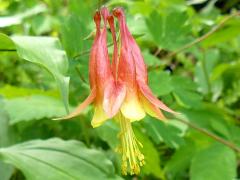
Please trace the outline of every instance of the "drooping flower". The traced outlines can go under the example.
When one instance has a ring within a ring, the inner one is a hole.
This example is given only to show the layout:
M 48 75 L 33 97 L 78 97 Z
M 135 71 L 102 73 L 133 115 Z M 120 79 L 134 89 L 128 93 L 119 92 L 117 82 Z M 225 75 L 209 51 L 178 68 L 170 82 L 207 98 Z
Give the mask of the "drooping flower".
M 90 86 L 91 90 L 90 95 L 86 98 L 84 102 L 79 105 L 72 113 L 65 117 L 58 119 L 69 119 L 78 115 L 90 104 L 93 103 L 94 105 L 94 114 L 91 123 L 93 127 L 97 127 L 101 125 L 105 121 L 110 118 L 103 109 L 103 103 L 108 104 L 108 108 L 115 112 L 118 110 L 125 96 L 125 89 L 123 85 L 115 83 L 112 73 L 110 62 L 108 54 L 107 41 L 107 18 L 109 14 L 108 10 L 104 7 L 101 12 L 97 11 L 94 16 L 94 21 L 96 25 L 96 34 L 90 54 L 89 69 L 89 74 Z M 104 91 L 111 92 L 111 98 L 104 99 Z M 101 31 L 101 14 L 104 21 L 104 25 Z
M 113 15 L 111 15 L 106 7 L 102 7 L 100 12 L 95 12 L 94 21 L 96 25 L 96 34 L 90 54 L 89 71 L 89 75 L 91 91 L 89 95 L 84 102 L 79 105 L 72 113 L 62 119 L 68 119 L 79 115 L 85 107 L 91 103 L 94 105 L 94 115 L 92 121 L 92 127 L 98 127 L 105 121 L 110 118 L 114 118 L 119 124 L 121 130 L 119 136 L 121 144 L 118 149 L 122 154 L 122 173 L 126 175 L 129 170 L 131 174 L 138 174 L 140 171 L 140 166 L 144 165 L 144 157 L 139 148 L 143 145 L 136 139 L 131 124 L 131 122 L 140 120 L 144 118 L 146 113 L 161 120 L 166 119 L 160 109 L 172 113 L 176 113 L 155 97 L 148 85 L 148 80 L 147 69 L 142 56 L 140 49 L 135 41 L 128 28 L 123 10 L 120 8 L 113 9 Z M 112 35 L 113 43 L 114 47 L 113 48 L 112 63 L 110 62 L 107 45 L 107 24 L 109 25 Z M 116 33 L 114 20 L 114 16 L 118 19 L 120 34 L 120 41 L 119 44 L 116 38 Z M 101 16 L 103 19 L 103 27 L 101 30 Z
M 126 96 L 124 101 L 121 107 L 121 111 L 125 117 L 134 120 L 140 120 L 145 116 L 145 112 L 152 116 L 162 120 L 166 119 L 159 109 L 159 108 L 163 110 L 172 113 L 176 113 L 169 108 L 157 98 L 153 94 L 151 90 L 148 85 L 148 80 L 147 69 L 142 56 L 139 48 L 133 37 L 129 31 L 126 22 L 124 13 L 121 8 L 117 8 L 113 10 L 114 17 L 115 16 L 118 18 L 120 31 L 121 42 L 120 53 L 119 57 L 118 62 L 114 63 L 119 67 L 115 68 L 118 72 L 112 72 L 118 74 L 118 79 L 126 84 L 127 90 Z
M 123 174 L 127 174 L 130 169 L 130 174 L 138 174 L 140 171 L 140 166 L 144 165 L 144 156 L 138 148 L 143 146 L 136 138 L 133 131 L 131 124 L 132 121 L 140 120 L 145 117 L 146 113 L 163 121 L 165 118 L 160 109 L 167 111 L 171 113 L 176 113 L 169 108 L 158 99 L 153 94 L 151 90 L 148 85 L 148 80 L 147 69 L 142 56 L 140 49 L 128 29 L 124 13 L 121 8 L 117 8 L 113 10 L 113 15 L 118 18 L 120 33 L 120 51 L 118 54 L 118 46 L 115 33 L 114 20 L 112 16 L 109 16 L 108 20 L 112 35 L 114 47 L 112 64 L 112 68 L 114 76 L 116 82 L 120 82 L 126 86 L 126 95 L 118 113 L 115 118 L 116 118 L 120 125 L 121 130 L 120 135 L 121 145 L 119 149 L 122 154 L 122 170 Z

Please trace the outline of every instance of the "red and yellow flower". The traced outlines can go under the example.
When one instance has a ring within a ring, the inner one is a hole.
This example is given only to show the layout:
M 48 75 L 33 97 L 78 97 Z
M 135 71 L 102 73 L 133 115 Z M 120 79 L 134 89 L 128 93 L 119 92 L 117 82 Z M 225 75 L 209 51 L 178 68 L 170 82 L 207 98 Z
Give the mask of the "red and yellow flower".
M 68 119 L 79 115 L 85 107 L 91 103 L 93 103 L 94 111 L 92 122 L 92 127 L 99 127 L 105 120 L 112 118 L 116 119 L 120 125 L 121 131 L 119 136 L 121 143 L 119 150 L 122 154 L 122 173 L 126 175 L 129 170 L 131 174 L 137 174 L 140 172 L 140 168 L 144 163 L 144 157 L 138 148 L 142 145 L 136 138 L 132 129 L 131 122 L 140 120 L 144 118 L 146 113 L 161 120 L 165 120 L 166 119 L 160 109 L 172 113 L 176 113 L 155 97 L 148 85 L 148 80 L 147 69 L 142 56 L 140 49 L 135 41 L 128 28 L 126 23 L 126 19 L 123 11 L 120 7 L 113 10 L 113 15 L 109 13 L 108 9 L 104 6 L 101 10 L 96 12 L 94 17 L 94 21 L 96 25 L 96 34 L 90 54 L 89 71 L 89 75 L 91 91 L 89 95 L 84 102 L 79 105 L 72 113 L 61 119 Z M 112 35 L 114 47 L 111 64 L 107 46 L 107 25 L 109 25 Z M 120 43 L 117 42 L 114 21 L 114 17 L 118 19 L 120 34 Z M 101 21 L 103 19 L 103 26 L 101 29 Z

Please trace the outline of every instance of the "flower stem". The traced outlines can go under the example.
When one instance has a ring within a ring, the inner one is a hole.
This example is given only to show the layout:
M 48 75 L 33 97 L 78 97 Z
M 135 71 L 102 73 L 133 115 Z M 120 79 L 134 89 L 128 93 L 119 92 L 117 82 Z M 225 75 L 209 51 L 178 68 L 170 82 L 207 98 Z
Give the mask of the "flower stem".
M 222 138 L 207 130 L 198 126 L 187 121 L 181 118 L 177 117 L 176 116 L 176 120 L 180 121 L 181 123 L 185 124 L 194 129 L 217 141 L 229 147 L 239 153 L 240 153 L 240 148 L 238 147 L 234 144 L 233 143 L 226 140 Z
M 240 15 L 240 11 L 236 11 L 238 12 L 232 14 L 228 16 L 223 19 L 222 20 L 219 24 L 215 26 L 207 33 L 191 42 L 187 44 L 182 47 L 171 53 L 167 56 L 168 58 L 173 56 L 180 52 L 185 51 L 183 50 L 187 49 L 204 40 L 220 29 L 226 22 L 235 17 Z
M 187 44 L 181 47 L 175 51 L 172 51 L 174 52 L 168 54 L 166 57 L 167 59 L 172 57 L 181 52 L 199 43 L 206 39 L 220 29 L 224 26 L 224 24 L 233 18 L 237 16 L 240 16 L 240 11 L 238 11 L 228 16 L 223 19 L 222 20 L 220 23 L 215 26 L 208 32 L 202 36 Z M 148 70 L 150 70 L 158 69 L 161 65 L 155 65 L 154 66 L 150 66 L 149 65 Z M 153 54 L 156 56 L 158 55 L 160 51 L 157 51 L 157 52 Z

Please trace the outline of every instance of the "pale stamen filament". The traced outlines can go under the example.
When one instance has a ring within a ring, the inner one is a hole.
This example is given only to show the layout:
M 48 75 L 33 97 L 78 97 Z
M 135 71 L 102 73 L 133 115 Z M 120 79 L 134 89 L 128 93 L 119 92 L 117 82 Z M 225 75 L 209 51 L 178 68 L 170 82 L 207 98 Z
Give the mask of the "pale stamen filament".
M 132 128 L 131 123 L 131 121 L 123 116 L 121 113 L 118 113 L 117 117 L 116 115 L 116 118 L 120 125 L 121 130 L 119 136 L 121 143 L 119 150 L 122 154 L 122 172 L 125 176 L 127 174 L 128 170 L 130 170 L 130 174 L 139 174 L 140 172 L 140 166 L 143 166 L 145 163 L 143 154 L 140 152 L 139 147 L 139 145 L 142 149 L 142 144 L 137 140 Z

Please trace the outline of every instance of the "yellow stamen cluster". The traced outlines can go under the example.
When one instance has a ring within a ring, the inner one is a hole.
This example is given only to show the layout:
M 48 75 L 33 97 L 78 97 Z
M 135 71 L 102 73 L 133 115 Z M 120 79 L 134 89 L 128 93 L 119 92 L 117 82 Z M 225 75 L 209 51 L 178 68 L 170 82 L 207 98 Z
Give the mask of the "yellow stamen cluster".
M 120 112 L 116 117 L 117 121 L 121 124 L 120 125 L 121 130 L 119 136 L 121 143 L 120 148 L 119 146 L 118 150 L 122 155 L 122 173 L 123 175 L 127 175 L 127 173 L 129 170 L 130 168 L 130 173 L 131 175 L 140 173 L 140 167 L 144 165 L 145 163 L 144 159 L 144 155 L 140 152 L 139 147 L 140 145 L 141 149 L 143 147 L 141 143 L 137 140 L 135 136 L 131 125 L 131 121 L 123 116 Z

